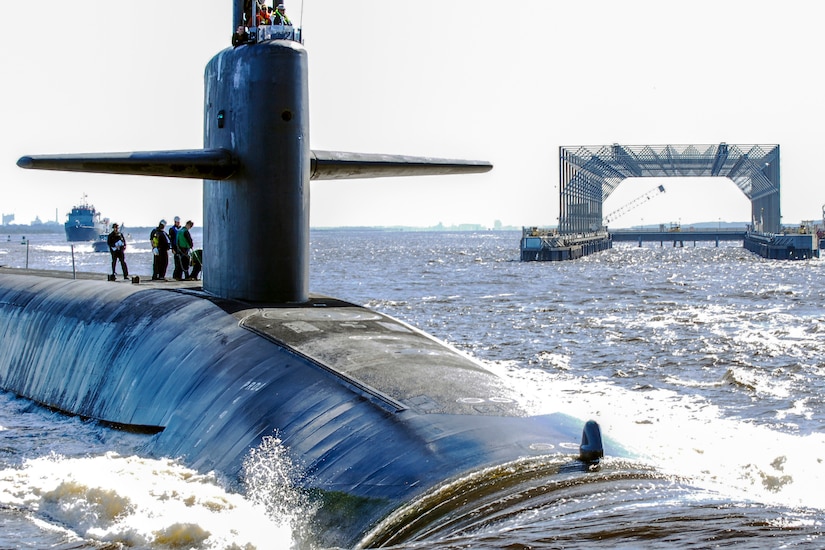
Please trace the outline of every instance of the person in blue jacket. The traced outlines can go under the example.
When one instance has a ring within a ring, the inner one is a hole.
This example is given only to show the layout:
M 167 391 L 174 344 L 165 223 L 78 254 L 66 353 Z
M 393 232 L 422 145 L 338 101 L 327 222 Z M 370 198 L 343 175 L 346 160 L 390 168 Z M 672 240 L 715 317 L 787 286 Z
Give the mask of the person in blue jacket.
M 177 234 L 181 229 L 180 216 L 175 216 L 173 221 L 174 225 L 170 228 L 168 232 L 171 244 L 173 255 L 173 260 L 174 264 L 172 278 L 175 280 L 182 280 L 182 270 L 180 254 L 177 245 Z

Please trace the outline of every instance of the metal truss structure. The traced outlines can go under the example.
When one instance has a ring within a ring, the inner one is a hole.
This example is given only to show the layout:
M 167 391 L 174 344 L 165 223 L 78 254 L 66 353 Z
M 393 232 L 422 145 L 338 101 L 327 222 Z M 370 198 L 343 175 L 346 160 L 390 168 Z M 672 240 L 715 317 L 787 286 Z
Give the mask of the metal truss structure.
M 780 180 L 779 145 L 734 145 L 723 143 L 716 145 L 654 145 L 630 146 L 617 144 L 597 146 L 560 146 L 560 206 L 559 233 L 583 233 L 599 230 L 603 227 L 603 203 L 625 178 L 635 177 L 726 177 L 733 181 L 752 202 L 752 221 L 757 228 L 767 232 L 779 232 L 781 223 L 780 208 Z

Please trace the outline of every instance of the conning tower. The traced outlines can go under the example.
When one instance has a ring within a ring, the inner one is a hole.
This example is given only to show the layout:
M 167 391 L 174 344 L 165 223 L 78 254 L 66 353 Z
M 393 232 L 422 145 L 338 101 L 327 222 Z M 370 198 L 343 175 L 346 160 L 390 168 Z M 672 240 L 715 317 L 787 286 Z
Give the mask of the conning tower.
M 204 246 L 204 290 L 217 297 L 267 303 L 303 303 L 308 301 L 310 180 L 386 177 L 488 172 L 493 166 L 486 162 L 311 150 L 309 135 L 308 78 L 307 52 L 301 43 L 301 30 L 288 25 L 254 26 L 256 3 L 234 0 L 232 46 L 218 53 L 208 64 L 205 72 L 204 149 L 190 150 L 67 155 L 25 156 L 17 162 L 22 168 L 177 177 L 203 179 Z M 239 239 L 236 235 L 254 235 L 260 237 Z

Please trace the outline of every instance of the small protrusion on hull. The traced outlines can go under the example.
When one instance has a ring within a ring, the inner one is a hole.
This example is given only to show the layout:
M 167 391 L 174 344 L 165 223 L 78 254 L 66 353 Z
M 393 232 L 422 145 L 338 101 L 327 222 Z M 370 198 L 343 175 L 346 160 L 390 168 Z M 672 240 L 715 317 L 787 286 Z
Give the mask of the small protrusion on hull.
M 585 423 L 582 435 L 582 441 L 580 447 L 580 451 L 579 460 L 586 462 L 597 462 L 604 456 L 604 452 L 600 427 L 597 422 L 590 420 Z

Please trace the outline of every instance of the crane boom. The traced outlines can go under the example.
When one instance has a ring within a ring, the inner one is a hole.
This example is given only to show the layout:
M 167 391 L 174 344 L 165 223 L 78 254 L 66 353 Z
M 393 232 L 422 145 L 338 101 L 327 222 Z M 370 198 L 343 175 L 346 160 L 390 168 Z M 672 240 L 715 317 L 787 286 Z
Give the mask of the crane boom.
M 660 185 L 650 190 L 608 214 L 604 218 L 604 223 L 607 224 L 617 219 L 638 206 L 643 202 L 665 191 L 664 185 Z

